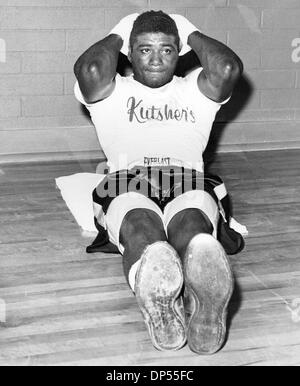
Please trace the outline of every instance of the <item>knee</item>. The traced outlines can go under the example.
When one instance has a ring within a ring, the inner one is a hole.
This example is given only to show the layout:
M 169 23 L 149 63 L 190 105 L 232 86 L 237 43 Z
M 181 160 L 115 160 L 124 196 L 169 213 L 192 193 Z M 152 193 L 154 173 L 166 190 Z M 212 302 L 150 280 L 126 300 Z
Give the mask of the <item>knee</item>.
M 208 217 L 201 210 L 197 209 L 187 209 L 174 216 L 168 227 L 169 243 L 176 249 L 180 256 L 184 256 L 187 247 L 189 243 L 193 237 L 200 233 L 204 233 L 213 234 L 213 226 Z
M 204 233 L 208 233 L 212 234 L 213 232 L 213 226 L 207 215 L 202 211 L 199 209 L 192 209 L 186 213 L 187 222 L 191 224 L 192 227 L 198 227 L 201 232 Z
M 162 221 L 158 215 L 154 212 L 150 210 L 146 209 L 134 209 L 127 213 L 122 223 L 120 234 L 120 239 L 121 243 L 125 243 L 131 240 L 139 241 L 146 243 L 152 243 L 156 241 L 162 240 L 166 240 L 166 237 Z
M 175 215 L 171 221 L 169 227 L 172 233 L 178 234 L 179 231 L 189 234 L 192 233 L 207 233 L 212 234 L 214 229 L 212 224 L 208 217 L 204 212 L 199 209 L 194 208 L 190 208 L 182 211 Z

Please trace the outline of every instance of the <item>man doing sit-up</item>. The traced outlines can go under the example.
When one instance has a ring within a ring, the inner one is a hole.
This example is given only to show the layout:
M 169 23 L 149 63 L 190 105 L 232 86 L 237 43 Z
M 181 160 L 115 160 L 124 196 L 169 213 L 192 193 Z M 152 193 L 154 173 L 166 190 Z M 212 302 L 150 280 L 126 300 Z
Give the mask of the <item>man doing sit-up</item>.
M 179 15 L 168 15 L 160 10 L 126 16 L 108 36 L 91 47 L 76 62 L 74 69 L 78 81 L 75 86 L 75 93 L 78 100 L 88 108 L 103 150 L 108 160 L 109 173 L 93 193 L 95 219 L 98 229 L 106 230 L 110 242 L 116 246 L 122 254 L 125 276 L 134 293 L 154 346 L 161 350 L 179 350 L 187 341 L 191 350 L 199 354 L 208 354 L 219 351 L 225 340 L 227 307 L 233 291 L 233 276 L 224 246 L 218 240 L 219 221 L 224 221 L 224 215 L 216 193 L 214 182 L 205 177 L 202 156 L 207 144 L 215 117 L 220 108 L 230 97 L 234 87 L 242 72 L 242 63 L 235 53 L 223 44 L 203 34 L 185 18 Z M 174 75 L 180 55 L 188 51 L 193 50 L 202 65 L 181 78 Z M 116 73 L 120 51 L 127 55 L 132 67 L 133 74 L 124 77 Z

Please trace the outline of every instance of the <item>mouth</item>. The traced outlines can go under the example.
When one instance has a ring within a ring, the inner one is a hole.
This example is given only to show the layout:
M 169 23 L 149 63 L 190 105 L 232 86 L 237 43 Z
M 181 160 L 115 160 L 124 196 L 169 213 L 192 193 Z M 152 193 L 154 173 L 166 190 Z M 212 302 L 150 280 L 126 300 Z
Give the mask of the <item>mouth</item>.
M 155 74 L 157 74 L 165 72 L 164 70 L 160 69 L 148 69 L 147 72 Z
M 148 71 L 147 74 L 149 75 L 146 75 L 150 78 L 159 78 L 159 79 L 164 77 L 164 72 L 160 71 Z

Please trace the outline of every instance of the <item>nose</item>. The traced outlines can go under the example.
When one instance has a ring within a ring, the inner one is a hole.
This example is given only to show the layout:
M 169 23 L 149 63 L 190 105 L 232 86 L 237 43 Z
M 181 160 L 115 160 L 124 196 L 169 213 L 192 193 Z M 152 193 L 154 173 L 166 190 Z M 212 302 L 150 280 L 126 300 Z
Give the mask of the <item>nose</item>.
M 151 56 L 150 60 L 150 64 L 153 66 L 158 66 L 162 64 L 163 63 L 162 60 L 160 52 L 158 52 L 154 51 Z

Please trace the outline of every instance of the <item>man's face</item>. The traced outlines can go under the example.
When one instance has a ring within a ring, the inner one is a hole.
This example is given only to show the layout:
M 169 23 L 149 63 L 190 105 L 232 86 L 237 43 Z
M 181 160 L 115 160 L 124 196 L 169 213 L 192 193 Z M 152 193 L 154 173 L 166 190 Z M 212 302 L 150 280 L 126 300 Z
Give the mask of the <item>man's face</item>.
M 138 36 L 129 52 L 128 58 L 132 64 L 134 76 L 135 80 L 151 88 L 159 88 L 170 82 L 173 78 L 179 56 L 178 48 L 175 42 L 175 37 L 171 35 L 167 35 L 163 33 L 145 33 Z

